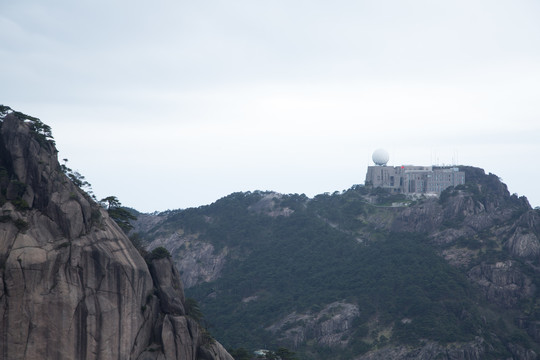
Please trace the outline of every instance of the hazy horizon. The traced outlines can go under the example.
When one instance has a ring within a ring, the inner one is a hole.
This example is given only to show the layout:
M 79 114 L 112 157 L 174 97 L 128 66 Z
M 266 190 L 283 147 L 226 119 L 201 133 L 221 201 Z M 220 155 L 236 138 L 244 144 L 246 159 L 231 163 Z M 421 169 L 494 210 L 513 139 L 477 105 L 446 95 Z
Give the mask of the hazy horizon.
M 124 1 L 58 1 L 46 4 L 36 0 L 3 2 L 0 23 L 1 78 L 0 101 L 16 110 L 35 116 L 51 126 L 61 157 L 90 181 L 98 198 L 116 195 L 124 205 L 148 212 L 205 205 L 236 191 L 270 190 L 285 193 L 315 194 L 338 191 L 363 183 L 373 150 L 383 147 L 390 152 L 390 165 L 412 164 L 424 165 L 457 163 L 479 167 L 502 178 L 511 192 L 528 198 L 532 206 L 540 206 L 540 193 L 536 184 L 540 171 L 534 162 L 540 155 L 540 35 L 540 3 L 533 1 L 459 1 L 442 3 L 425 1 L 341 1 L 257 2 L 242 0 L 233 3 L 217 0 L 201 3 L 157 1 L 149 5 Z

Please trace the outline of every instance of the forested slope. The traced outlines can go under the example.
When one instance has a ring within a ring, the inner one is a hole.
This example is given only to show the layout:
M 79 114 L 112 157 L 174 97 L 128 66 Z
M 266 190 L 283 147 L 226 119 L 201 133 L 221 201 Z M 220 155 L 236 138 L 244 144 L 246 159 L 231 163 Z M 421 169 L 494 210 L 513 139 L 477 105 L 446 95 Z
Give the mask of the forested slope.
M 229 348 L 292 348 L 304 359 L 396 358 L 487 358 L 536 358 L 539 348 L 537 289 L 540 278 L 537 268 L 540 252 L 538 211 L 531 208 L 525 198 L 512 197 L 496 176 L 477 168 L 463 167 L 468 175 L 465 186 L 447 189 L 440 198 L 420 197 L 413 199 L 358 185 L 344 191 L 319 195 L 311 199 L 302 194 L 285 195 L 268 192 L 234 193 L 207 206 L 152 215 L 141 215 L 136 227 L 151 247 L 164 246 L 171 252 L 186 284 L 188 296 L 198 299 L 209 321 L 210 330 Z

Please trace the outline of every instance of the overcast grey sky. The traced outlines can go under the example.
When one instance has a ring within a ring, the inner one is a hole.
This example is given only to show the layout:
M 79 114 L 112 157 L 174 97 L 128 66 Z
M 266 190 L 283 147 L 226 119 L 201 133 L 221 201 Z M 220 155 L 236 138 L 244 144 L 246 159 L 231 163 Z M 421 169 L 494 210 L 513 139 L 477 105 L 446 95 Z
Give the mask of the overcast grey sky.
M 312 195 L 346 189 L 363 181 L 374 149 L 382 147 L 390 151 L 390 165 L 464 164 L 480 167 L 501 177 L 511 192 L 526 196 L 534 207 L 540 205 L 540 20 L 540 3 L 536 0 L 408 1 L 404 0 L 270 1 L 199 1 L 23 0 L 0 0 L 0 103 L 37 117 L 52 127 L 60 158 L 69 158 L 69 166 L 85 175 L 99 198 L 116 194 L 123 204 L 146 212 L 203 205 L 236 191 L 265 190 Z

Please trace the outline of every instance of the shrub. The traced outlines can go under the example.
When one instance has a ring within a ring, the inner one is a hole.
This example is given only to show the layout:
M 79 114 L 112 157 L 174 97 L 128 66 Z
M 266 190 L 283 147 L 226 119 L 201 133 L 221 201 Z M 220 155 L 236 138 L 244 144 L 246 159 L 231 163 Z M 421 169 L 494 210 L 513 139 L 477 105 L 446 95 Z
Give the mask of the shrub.
M 193 318 L 196 322 L 200 323 L 200 322 L 203 317 L 203 315 L 198 304 L 196 300 L 192 298 L 186 298 L 184 305 L 185 305 L 185 310 L 187 315 Z
M 21 219 L 18 219 L 14 221 L 14 223 L 18 230 L 23 232 L 27 230 L 29 228 L 29 224 L 25 221 Z
M 143 239 L 142 238 L 139 233 L 134 233 L 128 236 L 129 239 L 142 257 L 147 257 L 148 253 L 145 248 Z
M 202 345 L 210 345 L 214 344 L 215 340 L 214 339 L 208 330 L 204 328 L 202 328 L 201 331 L 201 337 Z
M 170 258 L 171 256 L 170 252 L 165 248 L 163 247 L 155 247 L 157 248 L 153 249 L 149 255 L 150 260 L 166 258 Z
M 12 201 L 12 202 L 16 209 L 20 211 L 24 211 L 30 209 L 29 205 L 28 204 L 25 200 L 21 198 L 18 198 Z

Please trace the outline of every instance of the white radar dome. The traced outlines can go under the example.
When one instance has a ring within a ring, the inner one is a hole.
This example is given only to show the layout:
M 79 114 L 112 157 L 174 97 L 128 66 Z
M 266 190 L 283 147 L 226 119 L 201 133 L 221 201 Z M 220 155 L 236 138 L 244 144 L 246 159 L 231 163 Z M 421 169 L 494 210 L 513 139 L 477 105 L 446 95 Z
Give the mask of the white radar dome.
M 372 159 L 375 164 L 378 165 L 382 166 L 387 164 L 389 160 L 389 155 L 387 151 L 383 149 L 379 149 L 375 150 L 372 156 Z

